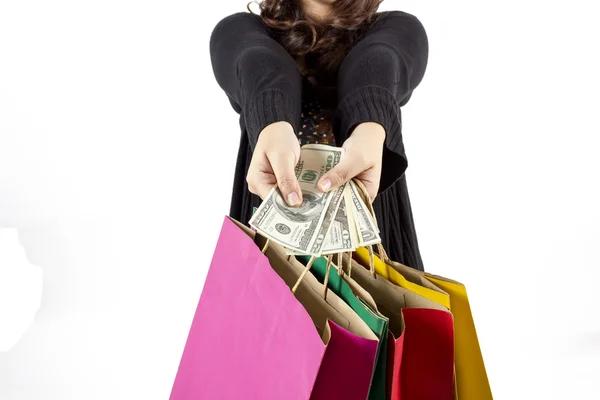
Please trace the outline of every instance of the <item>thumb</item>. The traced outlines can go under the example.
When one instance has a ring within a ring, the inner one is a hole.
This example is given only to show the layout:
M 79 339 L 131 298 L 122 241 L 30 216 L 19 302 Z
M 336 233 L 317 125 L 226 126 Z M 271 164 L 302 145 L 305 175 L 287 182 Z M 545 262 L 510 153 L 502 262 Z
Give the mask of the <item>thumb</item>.
M 324 192 L 338 188 L 360 173 L 362 172 L 362 166 L 351 157 L 343 157 L 339 164 L 322 176 L 319 182 L 319 188 Z
M 294 157 L 286 154 L 279 154 L 272 156 L 269 160 L 276 178 L 278 187 L 283 197 L 289 206 L 299 206 L 302 202 L 302 193 L 294 171 Z

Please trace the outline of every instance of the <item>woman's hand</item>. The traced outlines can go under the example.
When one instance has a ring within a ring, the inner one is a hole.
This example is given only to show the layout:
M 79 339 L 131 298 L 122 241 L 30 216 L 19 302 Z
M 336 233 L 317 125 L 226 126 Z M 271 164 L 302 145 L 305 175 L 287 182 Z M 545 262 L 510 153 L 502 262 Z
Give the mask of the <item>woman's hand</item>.
M 356 127 L 351 135 L 345 142 L 343 146 L 345 152 L 340 163 L 323 176 L 319 182 L 319 186 L 321 190 L 326 191 L 337 188 L 353 178 L 360 180 L 366 188 L 370 198 L 373 202 L 378 192 L 381 174 L 381 168 L 384 142 L 386 133 L 384 128 L 380 124 L 370 122 L 360 124 Z
M 295 174 L 295 168 L 300 156 L 300 146 L 292 125 L 286 122 L 276 122 L 265 127 L 260 133 L 255 147 L 246 178 L 250 192 L 259 196 L 264 199 L 268 194 L 276 183 L 282 195 L 289 206 L 299 206 L 302 202 L 302 193 Z

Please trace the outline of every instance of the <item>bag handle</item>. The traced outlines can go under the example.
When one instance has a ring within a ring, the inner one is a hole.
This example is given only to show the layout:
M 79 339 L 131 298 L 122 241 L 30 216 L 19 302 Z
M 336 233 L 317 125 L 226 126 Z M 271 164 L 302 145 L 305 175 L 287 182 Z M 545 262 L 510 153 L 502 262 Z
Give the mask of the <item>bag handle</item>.
M 294 295 L 303 280 L 310 270 L 316 258 L 315 256 L 311 256 L 309 261 L 298 278 L 291 290 Z M 326 271 L 323 288 L 323 299 L 327 300 L 328 287 L 328 283 L 330 268 L 332 264 L 332 259 L 333 255 L 332 254 L 327 257 L 327 262 Z M 266 255 L 267 250 L 268 251 L 271 241 L 269 238 L 265 238 L 266 240 L 261 250 L 262 253 Z M 257 231 L 255 238 L 260 236 Z M 289 260 L 290 255 L 287 260 Z
M 349 275 L 347 276 L 351 277 L 352 265 L 351 261 L 352 252 L 341 252 L 336 254 L 337 258 L 337 263 L 336 263 L 338 271 L 340 275 L 340 277 L 347 273 Z M 347 266 L 347 272 L 344 269 L 344 255 L 346 255 L 348 259 Z
M 265 244 L 261 250 L 262 254 L 266 255 L 266 251 L 268 250 L 270 243 L 270 239 L 268 238 L 266 238 Z
M 364 184 L 358 179 L 353 179 L 353 181 L 356 186 L 358 190 L 358 193 L 361 197 L 373 219 L 376 225 L 378 225 L 378 223 L 371 199 Z M 376 243 L 378 256 L 386 263 L 388 263 L 391 261 L 386 252 L 382 244 L 383 243 Z M 371 276 L 376 277 L 374 265 L 374 258 L 373 245 L 367 247 L 369 254 Z
M 310 270 L 316 258 L 315 256 L 311 256 L 311 257 L 295 284 L 292 288 L 292 293 L 296 294 L 295 293 L 300 284 L 304 278 Z M 328 287 L 328 283 L 331 265 L 332 265 L 332 259 L 333 255 L 332 254 L 327 257 L 326 271 L 323 286 L 323 300 L 327 300 Z
M 351 261 L 352 257 L 352 252 L 341 252 L 335 254 L 337 260 L 335 264 L 332 264 L 337 271 L 340 277 L 343 277 L 346 273 L 351 278 L 352 265 Z M 347 272 L 344 268 L 344 259 L 346 255 L 347 261 Z

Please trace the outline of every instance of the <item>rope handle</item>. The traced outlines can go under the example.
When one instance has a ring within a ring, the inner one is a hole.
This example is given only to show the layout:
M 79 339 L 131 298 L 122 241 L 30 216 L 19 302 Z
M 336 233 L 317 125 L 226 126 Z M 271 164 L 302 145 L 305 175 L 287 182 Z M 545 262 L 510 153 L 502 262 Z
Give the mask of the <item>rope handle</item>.
M 303 280 L 310 270 L 316 258 L 315 256 L 312 256 L 299 277 L 295 283 L 291 290 L 294 295 Z M 333 254 L 328 256 L 327 261 L 326 271 L 325 278 L 323 286 L 323 293 L 322 295 L 324 300 L 327 300 L 328 286 L 328 282 L 329 278 L 330 268 L 332 264 L 332 260 Z M 268 237 L 266 241 L 261 250 L 262 253 L 266 255 L 267 250 L 268 251 L 271 241 Z M 256 237 L 260 236 L 257 232 Z M 289 256 L 288 259 L 289 262 Z
M 340 252 L 341 253 L 336 253 L 337 257 L 337 261 L 335 265 L 337 271 L 341 279 L 346 274 L 350 277 L 351 277 L 352 265 L 351 260 L 352 262 L 352 252 L 346 252 L 348 253 Z M 344 256 L 345 254 L 348 261 L 347 262 L 347 272 L 344 268 Z

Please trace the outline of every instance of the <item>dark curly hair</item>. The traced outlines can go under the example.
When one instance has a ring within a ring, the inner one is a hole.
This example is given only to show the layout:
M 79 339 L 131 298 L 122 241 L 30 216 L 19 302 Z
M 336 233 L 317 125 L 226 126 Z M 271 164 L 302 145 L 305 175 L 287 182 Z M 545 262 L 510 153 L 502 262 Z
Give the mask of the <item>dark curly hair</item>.
M 260 9 L 260 16 L 263 22 L 271 31 L 274 38 L 293 56 L 305 56 L 307 66 L 303 75 L 316 77 L 317 81 L 329 81 L 331 77 L 335 75 L 343 59 L 351 48 L 360 38 L 363 33 L 376 20 L 378 7 L 383 0 L 336 0 L 332 2 L 330 14 L 323 20 L 315 19 L 305 13 L 301 4 L 302 0 L 262 0 L 253 2 L 258 4 Z

